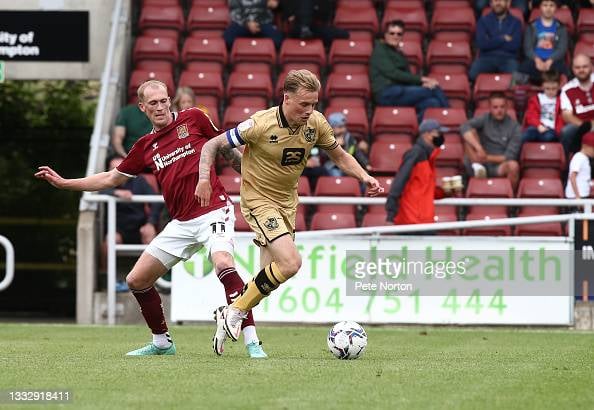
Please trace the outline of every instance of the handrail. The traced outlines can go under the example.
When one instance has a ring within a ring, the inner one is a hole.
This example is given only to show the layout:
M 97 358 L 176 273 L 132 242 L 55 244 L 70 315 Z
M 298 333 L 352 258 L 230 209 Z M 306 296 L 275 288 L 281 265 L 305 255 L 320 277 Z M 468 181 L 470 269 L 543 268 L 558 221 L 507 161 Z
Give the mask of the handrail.
M 6 274 L 4 278 L 0 283 L 0 291 L 5 290 L 11 284 L 14 277 L 14 248 L 12 244 L 9 239 L 1 235 L 0 236 L 0 244 L 5 248 L 6 256 Z

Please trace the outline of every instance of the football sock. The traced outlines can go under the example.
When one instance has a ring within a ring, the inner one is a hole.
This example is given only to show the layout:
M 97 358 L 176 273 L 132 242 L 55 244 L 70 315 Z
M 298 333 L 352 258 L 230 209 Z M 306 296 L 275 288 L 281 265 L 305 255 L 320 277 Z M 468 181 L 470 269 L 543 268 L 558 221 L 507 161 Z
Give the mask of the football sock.
M 281 273 L 276 263 L 273 262 L 260 271 L 253 280 L 249 282 L 245 288 L 244 293 L 237 299 L 233 302 L 232 306 L 245 312 L 251 309 L 258 304 L 261 300 L 267 296 L 281 284 L 288 280 Z
M 148 326 L 154 335 L 159 335 L 166 334 L 168 330 L 163 311 L 161 299 L 159 294 L 153 286 L 142 290 L 135 290 L 131 289 L 132 293 L 138 302 L 139 303 L 141 312 Z
M 172 340 L 169 333 L 167 331 L 166 333 L 160 334 L 153 334 L 153 344 L 157 347 L 161 349 L 165 349 L 169 348 L 172 344 Z
M 242 330 L 244 339 L 244 344 L 247 345 L 250 343 L 254 342 L 258 343 L 259 341 L 256 331 L 256 327 L 252 325 L 248 326 L 244 326 Z
M 218 272 L 217 275 L 219 279 L 224 286 L 227 304 L 233 303 L 235 299 L 241 295 L 244 287 L 244 283 L 234 267 L 229 267 Z M 249 310 L 247 318 L 242 321 L 242 329 L 248 326 L 255 326 L 252 312 Z

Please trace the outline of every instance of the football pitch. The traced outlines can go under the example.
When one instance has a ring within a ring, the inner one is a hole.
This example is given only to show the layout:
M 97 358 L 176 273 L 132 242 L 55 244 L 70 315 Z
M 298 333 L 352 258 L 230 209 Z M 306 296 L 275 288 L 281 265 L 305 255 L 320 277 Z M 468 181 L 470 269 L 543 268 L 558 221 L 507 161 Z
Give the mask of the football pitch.
M 139 347 L 149 340 L 145 326 L 127 326 L 107 327 L 66 325 L 0 324 L 0 389 L 5 397 L 8 390 L 69 390 L 72 402 L 54 408 L 89 409 L 99 408 L 112 409 L 300 409 L 493 408 L 592 408 L 594 404 L 594 333 L 551 329 L 510 329 L 407 327 L 365 327 L 369 337 L 368 348 L 362 358 L 352 361 L 338 361 L 328 352 L 325 339 L 329 326 L 260 326 L 259 335 L 270 358 L 266 360 L 254 360 L 247 358 L 243 344 L 229 342 L 224 357 L 216 357 L 209 346 L 213 326 L 175 326 L 171 330 L 178 349 L 177 356 L 125 357 L 125 352 Z M 5 400 L 0 407 L 10 409 L 47 407 L 40 404 L 7 404 Z

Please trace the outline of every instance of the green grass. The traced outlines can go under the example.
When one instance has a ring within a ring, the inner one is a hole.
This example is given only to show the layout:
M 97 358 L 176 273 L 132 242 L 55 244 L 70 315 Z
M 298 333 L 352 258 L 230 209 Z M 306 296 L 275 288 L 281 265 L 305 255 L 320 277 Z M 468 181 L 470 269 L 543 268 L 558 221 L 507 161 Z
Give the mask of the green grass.
M 327 327 L 295 327 L 261 326 L 259 333 L 270 359 L 258 361 L 247 359 L 243 344 L 229 342 L 224 357 L 216 357 L 210 349 L 211 326 L 184 326 L 171 328 L 178 350 L 178 356 L 158 357 L 124 357 L 125 353 L 148 341 L 148 330 L 142 326 L 96 327 L 68 325 L 0 324 L 0 389 L 69 389 L 73 395 L 73 402 L 65 408 L 158 409 L 285 409 L 468 408 L 592 408 L 594 404 L 594 334 L 560 330 L 473 329 L 461 328 L 381 328 L 367 326 L 369 345 L 364 357 L 354 361 L 338 361 L 327 351 L 325 339 Z M 20 406 L 10 405 L 5 408 L 16 409 Z

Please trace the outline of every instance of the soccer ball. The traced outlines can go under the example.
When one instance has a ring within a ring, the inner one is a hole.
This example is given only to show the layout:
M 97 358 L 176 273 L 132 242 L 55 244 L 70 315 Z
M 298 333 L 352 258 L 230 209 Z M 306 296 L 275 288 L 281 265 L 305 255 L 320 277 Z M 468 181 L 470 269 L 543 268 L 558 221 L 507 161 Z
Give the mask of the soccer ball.
M 367 335 L 364 329 L 357 323 L 353 321 L 343 321 L 334 325 L 328 333 L 327 342 L 330 352 L 339 359 L 347 360 L 348 359 L 356 359 L 363 354 L 367 345 Z

